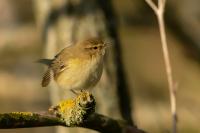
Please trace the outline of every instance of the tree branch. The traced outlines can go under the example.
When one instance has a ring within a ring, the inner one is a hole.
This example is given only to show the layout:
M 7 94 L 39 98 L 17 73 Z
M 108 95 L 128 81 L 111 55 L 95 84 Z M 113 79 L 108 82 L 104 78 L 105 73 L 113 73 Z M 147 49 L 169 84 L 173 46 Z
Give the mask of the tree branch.
M 0 114 L 0 129 L 22 128 L 38 127 L 51 126 L 55 126 L 76 127 L 81 127 L 95 130 L 104 133 L 108 133 L 112 132 L 119 133 L 124 133 L 128 132 L 135 133 L 146 133 L 136 127 L 135 127 L 128 125 L 127 122 L 120 120 L 115 120 L 106 116 L 101 115 L 96 113 L 94 113 L 95 105 L 95 101 L 93 97 L 90 93 L 86 92 L 82 92 L 82 93 L 75 98 L 76 99 L 71 99 L 63 101 L 62 101 L 56 106 L 50 107 L 49 111 L 43 112 L 18 112 L 4 113 Z
M 172 133 L 176 133 L 177 129 L 177 119 L 176 102 L 176 85 L 173 79 L 171 63 L 169 55 L 168 45 L 167 43 L 165 27 L 164 18 L 164 14 L 166 2 L 166 0 L 158 0 L 158 6 L 154 7 L 155 6 L 155 3 L 151 0 L 145 0 L 150 7 L 152 8 L 155 13 L 156 14 L 159 26 L 160 35 L 161 39 L 161 42 L 163 54 L 165 64 L 167 79 L 169 88 L 170 102 L 171 107 L 172 121 Z M 152 6 L 153 4 L 154 6 Z
M 156 5 L 152 0 L 145 0 L 147 4 L 151 7 L 153 11 L 157 14 L 158 7 Z
M 66 126 L 65 121 L 59 118 L 54 115 L 50 114 L 47 112 L 40 113 L 24 112 L 13 112 L 9 113 L 6 113 L 0 114 L 0 129 L 4 129 L 19 128 L 37 127 L 48 126 L 52 126 L 59 125 Z

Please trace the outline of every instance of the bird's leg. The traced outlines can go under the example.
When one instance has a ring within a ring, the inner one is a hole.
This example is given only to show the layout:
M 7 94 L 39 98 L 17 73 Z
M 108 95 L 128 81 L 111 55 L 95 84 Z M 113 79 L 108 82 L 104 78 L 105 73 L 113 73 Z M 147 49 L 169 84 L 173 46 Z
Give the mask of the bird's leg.
M 57 105 L 55 106 L 51 106 L 48 110 L 48 111 L 50 114 L 54 114 L 59 117 L 60 117 L 60 114 L 58 112 L 59 106 Z
M 71 92 L 76 95 L 78 95 L 80 94 L 76 91 L 72 89 L 70 89 Z
M 70 89 L 71 92 L 76 95 L 80 95 L 82 93 L 86 91 L 84 89 L 76 90 Z

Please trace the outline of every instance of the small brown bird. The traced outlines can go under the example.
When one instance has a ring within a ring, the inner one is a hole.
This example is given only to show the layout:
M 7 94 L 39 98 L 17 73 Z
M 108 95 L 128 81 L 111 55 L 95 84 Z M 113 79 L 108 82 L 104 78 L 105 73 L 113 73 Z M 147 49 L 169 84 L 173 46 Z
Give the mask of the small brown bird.
M 48 66 L 48 69 L 44 75 L 42 82 L 42 87 L 46 87 L 50 82 L 51 78 L 51 72 L 52 70 L 54 79 L 60 88 L 73 91 L 74 92 L 82 90 L 88 90 L 94 87 L 100 79 L 101 75 L 102 75 L 103 65 L 103 57 L 104 57 L 107 44 L 102 41 L 101 39 L 95 38 L 92 38 L 79 42 L 75 45 L 70 46 L 65 48 L 60 52 L 56 55 L 54 59 L 41 59 L 37 62 L 45 64 Z

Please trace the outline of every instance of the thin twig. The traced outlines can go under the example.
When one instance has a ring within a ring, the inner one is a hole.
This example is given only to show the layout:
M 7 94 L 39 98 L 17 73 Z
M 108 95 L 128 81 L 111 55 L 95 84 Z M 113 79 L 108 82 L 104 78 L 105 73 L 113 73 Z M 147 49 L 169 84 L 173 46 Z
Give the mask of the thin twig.
M 172 123 L 172 133 L 176 133 L 177 116 L 176 111 L 176 93 L 175 82 L 174 84 L 173 79 L 171 65 L 169 55 L 166 39 L 164 22 L 162 17 L 161 15 L 158 19 L 160 32 L 161 39 L 163 52 L 164 56 L 165 64 L 167 75 L 168 85 L 169 87 L 170 97 L 171 111 L 173 120 Z
M 153 0 L 145 0 L 148 5 L 152 8 L 155 13 L 157 13 L 158 8 L 154 2 L 151 1 Z
M 177 131 L 177 121 L 176 104 L 176 86 L 173 80 L 172 69 L 170 61 L 169 53 L 168 48 L 166 36 L 165 26 L 164 19 L 164 13 L 166 2 L 166 0 L 158 0 L 158 6 L 156 7 L 155 3 L 151 0 L 145 0 L 150 7 L 152 8 L 156 15 L 158 20 L 159 27 L 161 39 L 162 48 L 163 52 L 166 71 L 168 84 L 169 88 L 170 97 L 170 101 L 172 117 L 172 133 L 176 133 Z

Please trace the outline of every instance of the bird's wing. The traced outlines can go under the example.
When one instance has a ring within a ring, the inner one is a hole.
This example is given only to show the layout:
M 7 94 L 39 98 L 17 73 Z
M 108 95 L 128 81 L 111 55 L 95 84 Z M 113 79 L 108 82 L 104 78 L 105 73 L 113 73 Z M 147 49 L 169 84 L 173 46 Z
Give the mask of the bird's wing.
M 57 54 L 52 62 L 51 66 L 50 67 L 53 71 L 55 79 L 60 73 L 61 72 L 66 69 L 67 69 L 67 65 L 68 59 L 72 57 L 73 56 L 71 52 L 70 53 L 71 48 L 70 50 L 68 47 L 64 49 L 58 54 Z
M 57 77 L 59 73 L 66 69 L 67 67 L 67 61 L 69 57 L 72 57 L 72 53 L 69 51 L 71 51 L 71 47 L 66 47 L 55 56 L 54 59 L 48 60 L 50 59 L 41 59 L 36 62 L 41 63 L 47 65 L 48 65 L 49 68 L 48 69 L 44 75 L 42 81 L 42 87 L 46 87 L 50 82 L 51 78 L 51 70 L 53 71 L 54 77 Z

